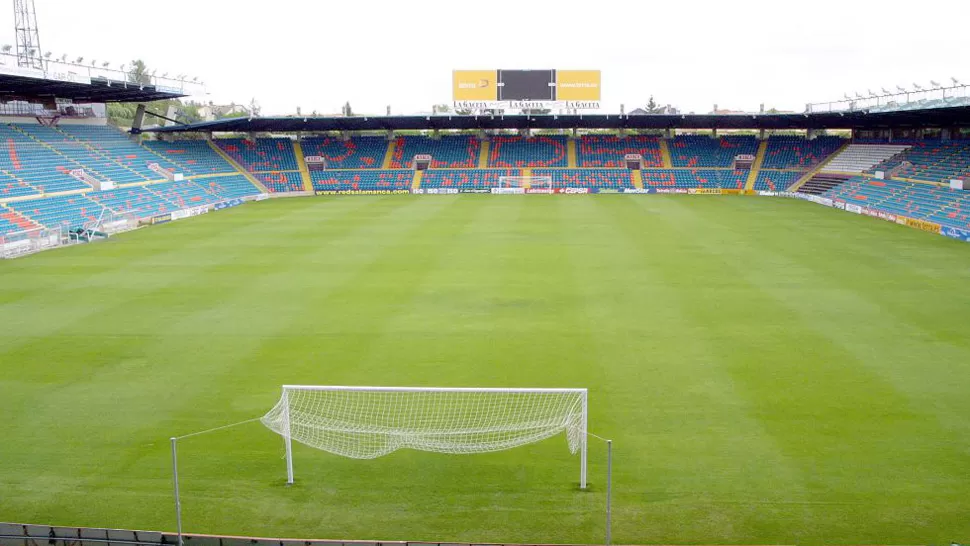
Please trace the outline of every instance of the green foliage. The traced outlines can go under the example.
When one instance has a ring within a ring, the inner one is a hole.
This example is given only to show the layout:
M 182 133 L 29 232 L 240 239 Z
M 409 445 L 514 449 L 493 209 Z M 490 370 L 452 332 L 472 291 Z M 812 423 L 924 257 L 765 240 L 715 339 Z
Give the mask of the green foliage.
M 523 198 L 387 196 L 273 200 L 113 237 L 110 241 L 0 262 L 0 359 L 2 520 L 52 524 L 174 530 L 168 437 L 251 419 L 273 407 L 282 383 L 486 386 L 580 386 L 589 388 L 592 432 L 614 439 L 614 542 L 624 544 L 939 544 L 970 535 L 970 498 L 966 494 L 970 373 L 966 326 L 970 253 L 961 242 L 797 201 L 764 198 L 614 196 Z M 185 529 L 191 532 L 275 536 L 491 542 L 598 543 L 603 539 L 605 452 L 600 442 L 590 444 L 590 492 L 576 491 L 579 463 L 560 436 L 522 449 L 485 455 L 452 456 L 404 451 L 373 461 L 350 460 L 295 445 L 296 486 L 285 488 L 279 437 L 253 423 L 179 442 Z

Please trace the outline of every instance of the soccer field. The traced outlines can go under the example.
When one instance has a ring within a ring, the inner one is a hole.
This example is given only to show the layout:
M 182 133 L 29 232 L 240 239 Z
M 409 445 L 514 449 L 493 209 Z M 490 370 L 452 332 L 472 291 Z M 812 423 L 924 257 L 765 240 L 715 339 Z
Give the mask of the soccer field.
M 605 196 L 395 196 L 314 198 L 267 201 L 0 264 L 0 520 L 45 524 L 175 530 L 168 438 L 260 416 L 277 402 L 281 384 L 532 387 L 588 387 L 591 432 L 614 440 L 614 542 L 620 544 L 925 544 L 970 538 L 970 245 L 796 200 L 739 197 Z M 590 441 L 590 491 L 578 491 L 579 457 L 570 455 L 563 436 L 502 453 L 462 456 L 403 451 L 375 460 L 350 460 L 295 444 L 296 485 L 287 488 L 281 439 L 257 422 L 181 441 L 179 455 L 186 532 L 303 537 L 448 541 L 599 542 L 604 534 L 605 446 Z

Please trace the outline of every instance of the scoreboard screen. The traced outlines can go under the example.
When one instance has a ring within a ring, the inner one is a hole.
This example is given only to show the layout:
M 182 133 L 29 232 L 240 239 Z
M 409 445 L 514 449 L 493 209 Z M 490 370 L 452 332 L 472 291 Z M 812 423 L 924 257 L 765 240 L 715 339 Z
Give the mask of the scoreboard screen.
M 498 101 L 556 101 L 555 70 L 497 70 Z

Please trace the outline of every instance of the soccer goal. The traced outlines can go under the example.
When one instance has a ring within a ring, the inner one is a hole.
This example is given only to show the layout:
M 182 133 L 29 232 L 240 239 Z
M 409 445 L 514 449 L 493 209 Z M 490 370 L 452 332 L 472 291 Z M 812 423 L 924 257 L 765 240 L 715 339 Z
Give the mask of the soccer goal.
M 264 425 L 284 438 L 288 483 L 294 483 L 292 441 L 348 458 L 371 459 L 383 456 L 400 449 L 410 449 L 451 454 L 467 454 L 500 451 L 540 441 L 564 432 L 570 452 L 581 456 L 580 487 L 585 489 L 587 484 L 587 435 L 588 413 L 587 389 L 467 388 L 352 387 L 344 386 L 306 386 L 284 385 L 280 400 L 261 420 Z
M 500 187 L 506 187 L 530 189 L 543 189 L 552 190 L 552 176 L 499 176 Z

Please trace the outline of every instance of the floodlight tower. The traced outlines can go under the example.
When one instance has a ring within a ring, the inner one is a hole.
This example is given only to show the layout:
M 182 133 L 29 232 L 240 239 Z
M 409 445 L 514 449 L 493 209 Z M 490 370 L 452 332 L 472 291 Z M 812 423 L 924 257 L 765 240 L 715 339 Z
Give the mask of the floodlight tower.
M 43 69 L 43 62 L 35 11 L 34 0 L 14 0 L 16 43 L 17 50 L 18 66 L 39 69 Z

